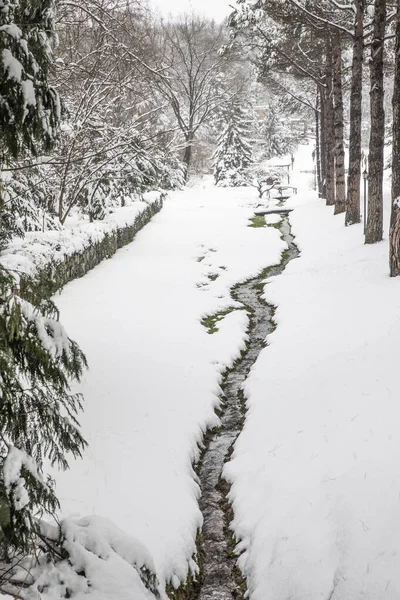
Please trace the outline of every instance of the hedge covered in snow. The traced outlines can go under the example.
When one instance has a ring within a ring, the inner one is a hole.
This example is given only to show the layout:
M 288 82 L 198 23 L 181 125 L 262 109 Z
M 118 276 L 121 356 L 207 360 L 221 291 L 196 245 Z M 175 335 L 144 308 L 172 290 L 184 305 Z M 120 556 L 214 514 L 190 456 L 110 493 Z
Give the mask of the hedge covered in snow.
M 0 264 L 14 273 L 19 283 L 22 296 L 28 283 L 33 284 L 40 298 L 48 298 L 69 282 L 84 275 L 106 258 L 110 258 L 118 249 L 131 242 L 137 233 L 162 207 L 166 193 L 154 191 L 143 194 L 143 200 L 133 202 L 112 212 L 102 221 L 87 222 L 83 221 L 58 231 L 27 232 L 23 238 L 15 238 L 0 255 Z

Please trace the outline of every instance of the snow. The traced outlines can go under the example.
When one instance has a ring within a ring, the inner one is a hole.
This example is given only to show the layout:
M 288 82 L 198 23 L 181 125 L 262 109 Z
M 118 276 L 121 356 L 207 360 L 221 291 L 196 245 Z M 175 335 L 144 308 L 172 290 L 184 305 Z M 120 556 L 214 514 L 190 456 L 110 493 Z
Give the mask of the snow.
M 231 306 L 239 306 L 229 295 L 231 285 L 254 275 L 264 267 L 278 262 L 285 245 L 276 229 L 247 227 L 259 202 L 255 189 L 217 189 L 208 181 L 200 181 L 192 188 L 172 193 L 161 212 L 136 236 L 134 242 L 81 278 L 67 285 L 55 300 L 60 309 L 63 325 L 86 353 L 90 369 L 80 390 L 85 395 L 85 410 L 81 420 L 83 432 L 90 445 L 82 461 L 71 461 L 71 471 L 57 475 L 57 490 L 62 502 L 63 514 L 95 514 L 111 519 L 119 527 L 145 544 L 154 560 L 156 572 L 163 587 L 166 580 L 177 585 L 198 568 L 191 559 L 195 551 L 195 535 L 203 520 L 197 502 L 199 490 L 192 464 L 198 457 L 205 428 L 219 424 L 214 409 L 219 406 L 221 372 L 234 360 L 245 343 L 248 318 L 244 310 L 233 311 L 218 323 L 219 331 L 211 336 L 201 324 L 202 317 Z
M 79 280 L 70 283 L 56 299 L 64 327 L 86 352 L 90 368 L 80 388 L 86 398 L 81 427 L 90 444 L 83 460 L 71 462 L 71 470 L 56 476 L 63 514 L 62 525 L 72 564 L 41 565 L 38 580 L 51 583 L 42 599 L 56 600 L 67 585 L 73 585 L 78 600 L 89 593 L 93 599 L 147 600 L 150 596 L 141 579 L 141 566 L 158 575 L 162 597 L 166 581 L 176 586 L 197 569 L 193 559 L 196 532 L 203 522 L 197 503 L 199 492 L 194 467 L 206 428 L 217 425 L 221 374 L 245 345 L 248 320 L 245 310 L 233 310 L 218 322 L 218 331 L 210 336 L 201 324 L 202 318 L 230 307 L 241 308 L 229 295 L 230 286 L 279 261 L 284 245 L 276 228 L 247 227 L 259 203 L 256 190 L 247 188 L 214 188 L 208 180 L 198 180 L 193 187 L 171 194 L 164 207 L 130 244 Z M 400 596 L 400 471 L 397 458 L 400 454 L 397 353 L 400 330 L 400 280 L 388 278 L 388 240 L 372 246 L 363 245 L 362 224 L 345 228 L 343 216 L 333 216 L 333 209 L 317 198 L 309 185 L 311 176 L 299 171 L 310 168 L 312 144 L 297 153 L 292 182 L 300 191 L 285 204 L 301 256 L 290 263 L 283 274 L 265 283 L 264 298 L 276 306 L 276 330 L 270 335 L 244 387 L 248 410 L 245 425 L 223 474 L 230 483 L 239 566 L 247 578 L 250 600 L 348 600 L 397 600 Z M 18 456 L 10 465 L 10 481 L 19 482 Z M 386 189 L 386 232 L 391 201 Z M 266 215 L 268 224 L 279 223 L 280 215 Z M 75 513 L 95 515 L 79 519 Z
M 28 79 L 22 82 L 22 87 L 25 104 L 25 106 L 32 105 L 30 106 L 35 106 L 36 104 L 36 98 L 34 86 L 32 80 Z
M 278 327 L 268 340 L 269 346 L 262 351 L 245 386 L 248 410 L 244 429 L 237 442 L 231 462 L 226 465 L 224 475 L 232 484 L 230 496 L 235 514 L 233 529 L 239 541 L 239 565 L 247 577 L 251 600 L 324 599 L 398 600 L 400 596 L 400 574 L 398 566 L 400 547 L 400 472 L 397 458 L 400 452 L 397 353 L 397 341 L 400 337 L 399 295 L 400 281 L 388 278 L 388 241 L 372 246 L 363 246 L 362 225 L 344 228 L 342 216 L 333 216 L 331 210 L 310 191 L 305 191 L 299 174 L 299 187 L 304 191 L 288 203 L 295 210 L 289 216 L 302 257 L 291 262 L 284 273 L 265 286 L 265 298 L 277 306 L 276 319 Z
M 8 71 L 8 76 L 18 82 L 21 82 L 23 69 L 22 64 L 13 55 L 9 49 L 6 48 L 2 50 L 2 59 L 5 71 Z
M 3 32 L 15 39 L 13 40 L 19 41 L 22 35 L 22 31 L 21 30 L 18 26 L 13 23 L 9 23 L 11 24 L 7 24 L 0 26 L 0 32 Z
M 18 274 L 24 274 L 30 276 L 34 276 L 38 269 L 43 268 L 52 262 L 62 262 L 65 257 L 81 252 L 86 248 L 103 240 L 105 236 L 127 226 L 133 225 L 138 216 L 152 204 L 160 200 L 160 192 L 154 191 L 143 194 L 143 201 L 134 201 L 126 206 L 118 208 L 106 216 L 105 220 L 90 222 L 81 219 L 72 218 L 64 229 L 40 232 L 26 232 L 24 238 L 15 238 L 0 255 L 0 263 L 6 268 Z
M 29 504 L 30 499 L 27 491 L 25 487 L 25 479 L 20 476 L 23 465 L 35 478 L 41 481 L 41 477 L 37 471 L 37 467 L 33 459 L 22 450 L 12 446 L 8 450 L 7 456 L 4 460 L 2 467 L 2 475 L 5 487 L 8 494 L 12 493 L 13 499 L 13 504 L 16 510 L 21 510 Z
M 148 588 L 149 587 L 157 593 L 156 581 L 147 581 L 148 573 L 154 572 L 154 565 L 146 548 L 139 542 L 119 529 L 108 520 L 97 517 L 88 517 L 81 519 L 65 519 L 60 524 L 63 540 L 63 547 L 68 553 L 68 559 L 54 563 L 41 556 L 38 565 L 28 568 L 33 582 L 24 596 L 27 600 L 58 600 L 62 598 L 72 597 L 76 600 L 86 600 L 89 596 L 91 600 L 108 600 L 113 597 L 122 600 L 154 600 L 155 597 Z M 43 524 L 41 532 L 50 541 L 58 542 L 59 531 L 57 527 Z M 21 580 L 26 580 L 26 569 L 20 573 Z M 18 581 L 18 572 L 15 577 Z

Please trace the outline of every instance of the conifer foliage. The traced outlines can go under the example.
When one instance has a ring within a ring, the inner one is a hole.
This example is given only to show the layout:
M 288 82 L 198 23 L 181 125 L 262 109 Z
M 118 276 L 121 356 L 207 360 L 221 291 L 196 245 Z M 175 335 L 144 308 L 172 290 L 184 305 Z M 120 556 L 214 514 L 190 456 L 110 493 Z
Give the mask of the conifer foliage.
M 60 116 L 59 101 L 57 94 L 48 82 L 48 78 L 52 55 L 52 43 L 54 35 L 54 0 L 0 0 L 0 49 L 1 53 L 0 68 L 0 131 L 3 153 L 11 154 L 14 158 L 26 150 L 35 155 L 40 148 L 49 150 L 56 135 Z
M 51 301 L 41 301 L 25 284 L 22 298 L 17 273 L 0 268 L 0 560 L 12 560 L 36 549 L 40 526 L 38 519 L 45 512 L 53 514 L 59 505 L 51 481 L 43 475 L 43 460 L 64 469 L 68 467 L 66 455 L 79 456 L 86 444 L 78 429 L 77 414 L 81 407 L 80 395 L 70 393 L 70 383 L 80 378 L 87 361 L 76 343 L 69 338 L 58 319 L 58 314 Z M 50 148 L 56 137 L 59 118 L 59 102 L 56 94 L 48 84 L 47 79 L 50 67 L 54 4 L 52 0 L 0 0 L 0 37 L 2 49 L 0 67 L 0 126 L 3 158 L 18 157 L 26 153 L 35 154 L 39 148 Z M 4 576 L 1 570 L 0 583 L 3 591 Z M 12 228 L 6 222 L 8 234 Z M 1 203 L 6 195 L 3 189 Z
M 247 185 L 248 181 L 248 170 L 252 161 L 251 157 L 252 153 L 251 146 L 249 142 L 249 135 L 248 126 L 249 118 L 246 110 L 242 108 L 239 104 L 235 104 L 233 109 L 227 117 L 227 121 L 224 129 L 218 141 L 218 145 L 214 155 L 214 174 L 215 184 L 222 187 L 235 187 Z
M 1 472 L 0 495 L 0 524 L 3 536 L 3 553 L 9 553 L 10 549 L 32 550 L 33 536 L 36 529 L 35 518 L 45 511 L 52 513 L 57 508 L 58 503 L 50 482 L 46 482 L 41 473 L 44 457 L 53 464 L 64 469 L 68 466 L 65 454 L 69 452 L 76 456 L 80 455 L 85 446 L 85 442 L 78 430 L 76 416 L 81 406 L 81 395 L 69 393 L 70 380 L 79 380 L 87 361 L 76 343 L 69 339 L 51 302 L 29 302 L 18 295 L 14 278 L 10 273 L 0 270 L 0 395 L 1 401 L 0 424 L 0 460 Z

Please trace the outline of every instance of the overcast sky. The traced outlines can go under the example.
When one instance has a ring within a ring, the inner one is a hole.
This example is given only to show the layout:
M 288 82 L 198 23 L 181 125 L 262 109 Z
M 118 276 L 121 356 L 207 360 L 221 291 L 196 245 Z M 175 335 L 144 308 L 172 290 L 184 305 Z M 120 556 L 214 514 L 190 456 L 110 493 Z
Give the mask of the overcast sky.
M 229 7 L 235 4 L 235 0 L 150 0 L 150 4 L 157 8 L 164 16 L 169 14 L 176 15 L 186 12 L 195 12 L 213 18 L 218 21 L 221 21 L 229 15 L 232 9 Z

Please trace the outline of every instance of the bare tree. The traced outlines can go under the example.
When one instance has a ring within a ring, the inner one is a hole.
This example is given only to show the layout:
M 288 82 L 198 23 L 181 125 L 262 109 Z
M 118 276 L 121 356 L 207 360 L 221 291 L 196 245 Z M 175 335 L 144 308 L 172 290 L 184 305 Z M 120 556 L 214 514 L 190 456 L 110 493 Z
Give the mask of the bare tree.
M 170 106 L 179 129 L 183 137 L 184 146 L 183 159 L 187 174 L 191 163 L 194 140 L 200 128 L 209 122 L 218 105 L 232 96 L 237 90 L 234 83 L 234 77 L 229 75 L 230 66 L 226 57 L 221 55 L 219 51 L 224 41 L 224 33 L 222 27 L 204 18 L 185 15 L 178 21 L 155 25 L 155 38 L 157 45 L 155 75 L 142 70 L 152 86 Z

